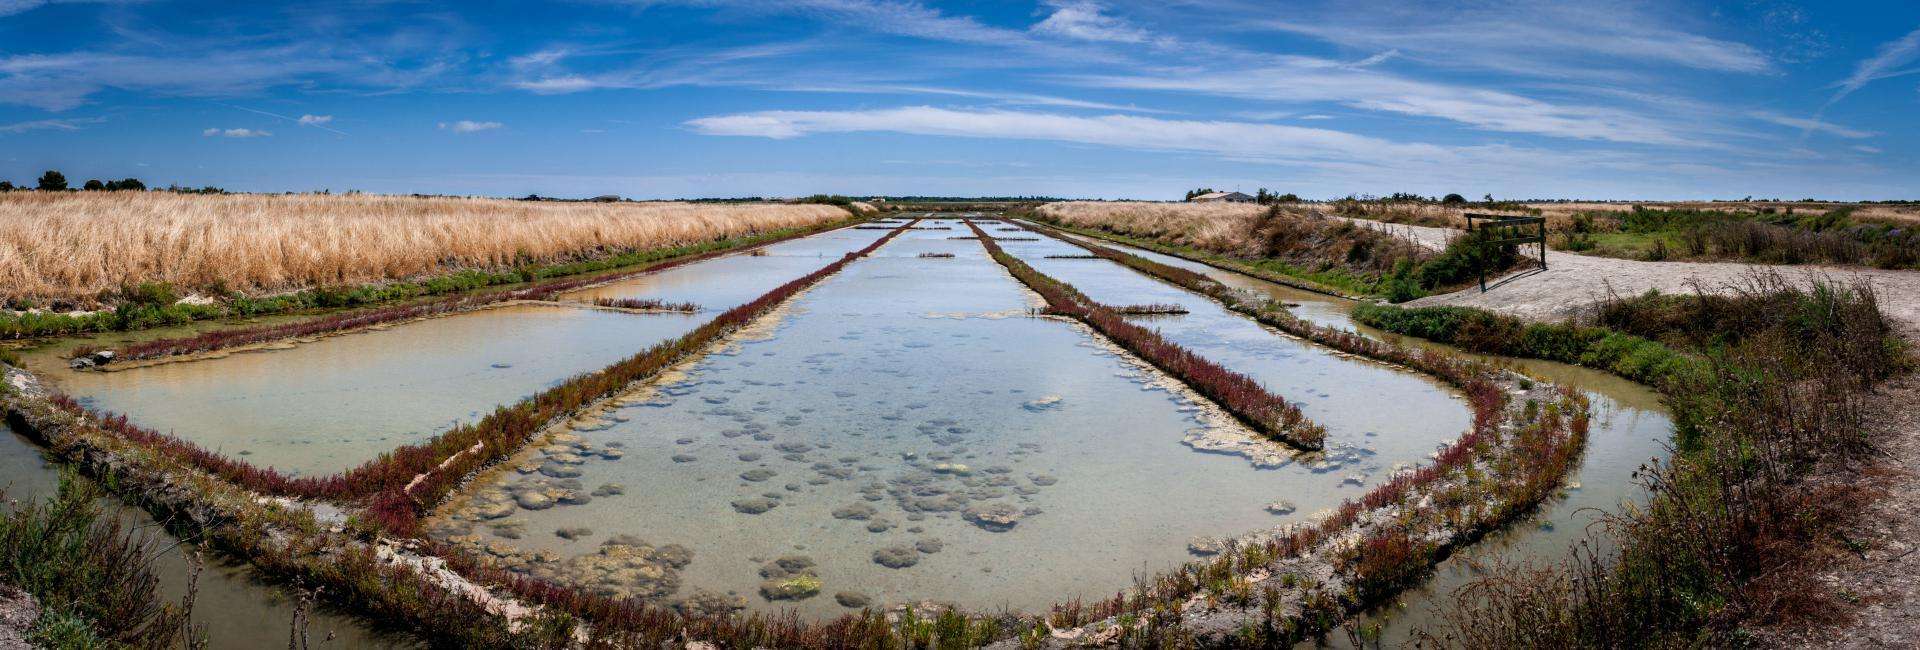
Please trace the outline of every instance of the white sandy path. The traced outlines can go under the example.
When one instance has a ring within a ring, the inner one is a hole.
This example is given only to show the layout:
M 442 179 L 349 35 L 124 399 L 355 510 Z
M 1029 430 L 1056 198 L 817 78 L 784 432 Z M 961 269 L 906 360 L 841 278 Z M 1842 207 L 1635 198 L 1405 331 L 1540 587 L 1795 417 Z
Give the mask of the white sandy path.
M 1755 270 L 1775 270 L 1789 280 L 1804 282 L 1811 277 L 1824 276 L 1837 280 L 1868 279 L 1879 294 L 1882 310 L 1891 317 L 1920 330 L 1920 272 L 1817 265 L 1762 265 L 1738 263 L 1652 262 L 1600 257 L 1549 250 L 1547 271 L 1526 271 L 1483 294 L 1476 287 L 1449 294 L 1426 297 L 1405 304 L 1412 306 L 1458 305 L 1482 308 L 1534 320 L 1557 320 L 1577 314 L 1580 309 L 1605 297 L 1609 284 L 1619 295 L 1628 296 L 1654 289 L 1671 293 L 1693 293 L 1690 281 L 1697 279 L 1710 289 L 1738 282 Z M 1458 230 L 1353 220 L 1357 224 L 1384 230 L 1438 251 Z

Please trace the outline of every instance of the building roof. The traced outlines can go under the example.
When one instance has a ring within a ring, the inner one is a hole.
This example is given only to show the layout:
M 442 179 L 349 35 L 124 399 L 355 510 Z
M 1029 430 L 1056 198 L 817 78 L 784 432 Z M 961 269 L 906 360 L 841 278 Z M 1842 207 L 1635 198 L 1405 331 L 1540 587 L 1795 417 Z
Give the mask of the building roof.
M 1233 192 L 1215 192 L 1194 196 L 1193 200 L 1206 200 L 1235 198 L 1254 198 L 1251 196 L 1235 191 Z

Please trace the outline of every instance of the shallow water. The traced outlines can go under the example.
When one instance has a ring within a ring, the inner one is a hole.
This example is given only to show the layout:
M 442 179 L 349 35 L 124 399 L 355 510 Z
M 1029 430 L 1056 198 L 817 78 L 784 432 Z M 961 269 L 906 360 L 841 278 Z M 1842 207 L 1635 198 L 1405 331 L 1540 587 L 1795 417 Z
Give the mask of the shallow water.
M 286 643 L 298 596 L 262 581 L 248 565 L 210 553 L 197 585 L 194 621 L 206 627 L 210 649 L 246 649 L 275 647 Z M 13 501 L 43 500 L 57 490 L 59 470 L 45 461 L 36 445 L 0 424 L 0 491 Z M 151 548 L 155 550 L 151 570 L 159 579 L 162 599 L 177 603 L 186 594 L 190 572 L 186 555 L 195 548 L 166 533 L 147 513 L 112 501 L 107 507 L 121 517 L 126 526 L 153 535 Z M 372 629 L 357 618 L 322 607 L 309 610 L 309 635 L 315 648 L 383 648 L 416 647 L 420 644 L 408 637 Z
M 813 272 L 847 253 L 863 248 L 886 234 L 886 230 L 842 229 L 778 243 L 762 248 L 763 255 L 738 253 L 565 294 L 562 299 L 589 302 L 602 298 L 656 299 L 673 303 L 692 302 L 708 313 L 718 313 L 747 302 L 786 282 Z
M 332 473 L 364 463 L 393 448 L 426 440 L 458 421 L 473 421 L 500 404 L 514 402 L 582 372 L 596 370 L 696 327 L 702 318 L 676 314 L 633 314 L 597 309 L 521 303 L 324 338 L 287 349 L 236 353 L 225 357 L 108 372 L 57 372 L 59 387 L 88 404 L 130 416 L 134 422 L 261 465 L 301 474 Z
M 550 552 L 560 562 L 531 562 L 528 571 L 573 578 L 609 566 L 601 544 L 620 534 L 631 549 L 678 545 L 691 552 L 691 562 L 677 567 L 680 548 L 626 566 L 622 581 L 598 586 L 669 602 L 702 593 L 734 595 L 740 604 L 763 610 L 793 608 L 810 617 L 845 612 L 832 595 L 844 590 L 865 594 L 877 605 L 933 599 L 979 610 L 1040 608 L 1064 599 L 1103 597 L 1192 558 L 1186 547 L 1194 536 L 1234 536 L 1305 518 L 1363 491 L 1344 479 L 1352 471 L 1382 476 L 1390 463 L 1415 460 L 1464 428 L 1464 407 L 1423 383 L 1459 426 L 1425 428 L 1403 421 L 1381 434 L 1411 438 L 1378 445 L 1408 451 L 1400 457 L 1354 450 L 1344 472 L 1293 464 L 1261 471 L 1241 457 L 1194 452 L 1180 443 L 1184 432 L 1202 425 L 1197 406 L 1158 388 L 1077 323 L 1020 316 L 1037 301 L 971 241 L 946 239 L 967 232 L 911 231 L 798 299 L 768 338 L 744 341 L 619 410 L 606 423 L 583 422 L 553 446 L 528 452 L 497 475 L 477 482 L 474 498 L 449 505 L 434 532 L 526 562 L 525 552 Z M 820 595 L 799 601 L 769 600 L 758 593 L 766 563 L 784 555 L 805 555 L 823 584 Z M 970 522 L 964 508 L 1008 504 L 1019 520 L 1001 533 Z M 914 566 L 890 569 L 875 562 L 875 551 L 939 539 L 938 552 L 910 551 Z M 537 492 L 575 501 L 592 491 L 585 504 L 513 508 L 514 495 Z M 1275 500 L 1293 501 L 1295 513 L 1275 516 L 1264 507 Z M 591 529 L 571 542 L 555 534 L 562 529 Z M 1358 364 L 1315 354 L 1317 364 Z M 919 258 L 920 253 L 953 253 L 953 258 Z M 617 484 L 625 494 L 606 495 L 607 484 Z
M 1424 375 L 1340 355 L 1334 351 L 1286 336 L 1199 294 L 1191 292 L 1103 259 L 1056 259 L 1047 255 L 1085 254 L 1084 250 L 1062 241 L 1034 233 L 1003 232 L 998 225 L 986 228 L 997 237 L 1041 237 L 1040 241 L 1003 241 L 1002 248 L 1038 270 L 1070 284 L 1096 300 L 1111 306 L 1148 303 L 1177 304 L 1189 309 L 1189 314 L 1151 317 L 1138 321 L 1159 331 L 1162 336 L 1228 368 L 1252 377 L 1273 391 L 1299 406 L 1308 417 L 1327 428 L 1330 451 L 1349 446 L 1371 449 L 1389 462 L 1425 463 L 1438 441 L 1454 439 L 1469 427 L 1469 412 L 1449 387 Z M 1367 484 L 1376 483 L 1379 473 L 1368 476 Z

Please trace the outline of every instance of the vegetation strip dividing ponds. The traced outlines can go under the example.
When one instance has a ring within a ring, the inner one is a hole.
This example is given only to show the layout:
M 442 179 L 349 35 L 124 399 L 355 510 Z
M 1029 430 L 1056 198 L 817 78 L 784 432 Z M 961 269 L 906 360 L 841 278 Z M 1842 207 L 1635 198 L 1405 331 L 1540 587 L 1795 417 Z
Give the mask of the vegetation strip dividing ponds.
M 1021 216 L 1045 223 L 1048 227 L 1082 236 L 1125 244 L 1239 273 L 1277 284 L 1314 293 L 1352 300 L 1366 300 L 1364 290 L 1344 290 L 1318 281 L 1248 264 L 1227 256 L 1202 250 L 1115 232 L 1071 225 L 1040 211 L 1031 211 Z
M 1119 312 L 1093 300 L 1072 287 L 1040 272 L 1004 251 L 993 237 L 968 220 L 969 226 L 992 257 L 1018 279 L 1045 299 L 1050 312 L 1081 320 L 1170 375 L 1179 379 L 1270 438 L 1303 450 L 1318 450 L 1324 447 L 1325 429 L 1305 418 L 1297 406 L 1272 393 L 1248 376 L 1225 368 L 1163 338 L 1156 332 L 1126 321 Z
M 1200 273 L 1066 236 L 1056 237 L 1090 252 L 1092 256 L 1112 261 L 1139 272 L 1211 298 L 1228 308 L 1288 334 L 1340 351 L 1411 368 L 1438 378 L 1462 390 L 1468 390 L 1478 371 L 1472 363 L 1460 357 L 1435 350 L 1397 345 L 1336 328 L 1317 324 L 1295 316 L 1282 305 L 1252 295 L 1239 292 Z M 1048 226 L 1039 226 L 1037 232 L 1047 232 Z M 1015 221 L 1019 226 L 1033 228 L 1022 222 Z
M 780 230 L 754 236 L 717 241 L 695 246 L 644 252 L 623 264 L 647 263 L 646 267 L 572 279 L 555 281 L 512 290 L 476 295 L 470 294 L 449 296 L 409 305 L 397 305 L 336 314 L 286 324 L 222 329 L 191 336 L 159 339 L 126 346 L 113 352 L 85 346 L 72 351 L 79 366 L 193 354 L 269 341 L 339 332 L 380 324 L 455 313 L 514 300 L 548 300 L 561 293 L 588 286 L 661 271 L 730 254 L 744 248 L 758 249 L 764 246 L 832 230 L 860 221 L 853 218 L 810 227 Z M 592 263 L 576 263 L 584 268 L 564 274 L 573 275 L 613 268 Z M 534 273 L 532 278 L 551 277 Z
M 639 311 L 693 313 L 700 311 L 700 306 L 690 302 L 672 303 L 652 298 L 598 298 L 592 302 L 596 306 Z

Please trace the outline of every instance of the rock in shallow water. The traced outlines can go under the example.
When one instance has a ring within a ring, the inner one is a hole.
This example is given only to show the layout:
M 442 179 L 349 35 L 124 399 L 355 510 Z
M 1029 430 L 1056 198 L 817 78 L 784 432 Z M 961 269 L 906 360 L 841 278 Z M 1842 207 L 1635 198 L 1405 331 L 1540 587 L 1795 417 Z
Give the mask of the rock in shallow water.
M 1220 538 L 1207 536 L 1193 538 L 1190 542 L 1188 548 L 1189 552 L 1198 556 L 1211 556 L 1224 552 L 1228 545 L 1227 541 Z
M 907 546 L 893 546 L 876 550 L 873 554 L 872 558 L 874 562 L 888 568 L 898 569 L 912 566 L 918 563 L 920 554 L 915 548 Z
M 801 600 L 817 595 L 820 591 L 823 583 L 818 577 L 810 574 L 802 574 L 763 582 L 759 589 L 762 596 L 770 601 L 789 600 Z
M 967 507 L 962 516 L 968 521 L 983 529 L 995 532 L 1005 532 L 1015 527 L 1024 515 L 1020 509 L 1010 504 L 1002 503 L 991 503 Z
M 576 478 L 582 475 L 582 471 L 579 467 L 552 461 L 548 461 L 540 466 L 539 473 L 554 478 Z
M 529 510 L 543 510 L 553 507 L 555 500 L 542 492 L 534 491 L 523 491 L 516 494 L 515 500 L 519 507 Z
M 871 601 L 870 597 L 857 592 L 846 591 L 842 591 L 835 594 L 834 598 L 837 603 L 844 607 L 851 608 L 864 608 L 870 605 Z
M 776 507 L 779 503 L 772 499 L 764 497 L 753 497 L 734 501 L 730 504 L 736 511 L 746 514 L 762 514 Z
M 844 506 L 832 510 L 832 516 L 837 519 L 850 520 L 867 520 L 878 512 L 875 508 L 862 502 L 850 505 Z

